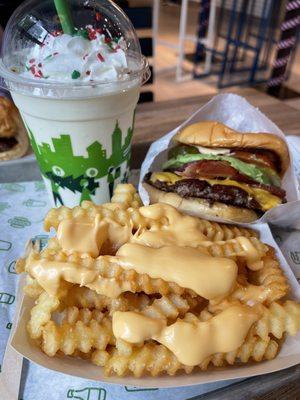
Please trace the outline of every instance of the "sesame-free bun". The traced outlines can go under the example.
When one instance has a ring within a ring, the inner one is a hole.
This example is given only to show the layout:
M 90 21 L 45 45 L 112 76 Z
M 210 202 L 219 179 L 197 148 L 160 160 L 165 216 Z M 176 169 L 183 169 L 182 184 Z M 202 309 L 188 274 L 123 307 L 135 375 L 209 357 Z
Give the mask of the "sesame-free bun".
M 270 133 L 244 133 L 238 132 L 219 122 L 211 121 L 205 121 L 192 124 L 187 126 L 180 131 L 174 136 L 173 141 L 189 145 L 193 145 L 212 148 L 253 148 L 270 150 L 277 154 L 281 162 L 281 175 L 283 175 L 289 166 L 290 162 L 288 149 L 286 143 L 279 137 Z
M 150 204 L 159 203 L 165 203 L 173 206 L 182 212 L 190 215 L 206 219 L 213 220 L 217 218 L 221 218 L 235 222 L 249 223 L 259 218 L 255 211 L 240 207 L 233 206 L 218 202 L 214 202 L 211 204 L 204 199 L 196 198 L 181 198 L 178 194 L 171 192 L 165 192 L 154 187 L 147 183 L 142 183 L 149 195 L 150 200 Z
M 11 149 L 4 151 L 0 152 L 0 161 L 9 160 L 19 158 L 23 156 L 27 151 L 29 146 L 29 142 L 27 133 L 25 127 L 18 111 L 16 107 L 12 101 L 4 97 L 0 97 L 0 138 L 10 138 L 14 137 L 17 142 Z

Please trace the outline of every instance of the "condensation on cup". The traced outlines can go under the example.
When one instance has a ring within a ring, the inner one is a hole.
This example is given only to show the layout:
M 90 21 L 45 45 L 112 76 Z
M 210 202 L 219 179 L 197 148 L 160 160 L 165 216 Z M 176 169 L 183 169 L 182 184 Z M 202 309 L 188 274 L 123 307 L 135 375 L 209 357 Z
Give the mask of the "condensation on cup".
M 64 205 L 72 207 L 87 199 L 98 204 L 109 201 L 115 185 L 128 179 L 135 111 L 141 85 L 149 78 L 149 69 L 146 59 L 142 56 L 136 32 L 126 15 L 114 4 L 106 0 L 87 2 L 76 0 L 69 1 L 74 28 L 73 33 L 66 33 L 62 30 L 61 21 L 52 0 L 30 0 L 23 3 L 14 13 L 8 23 L 3 36 L 2 51 L 0 63 L 1 86 L 9 90 L 23 118 L 46 186 L 54 206 Z

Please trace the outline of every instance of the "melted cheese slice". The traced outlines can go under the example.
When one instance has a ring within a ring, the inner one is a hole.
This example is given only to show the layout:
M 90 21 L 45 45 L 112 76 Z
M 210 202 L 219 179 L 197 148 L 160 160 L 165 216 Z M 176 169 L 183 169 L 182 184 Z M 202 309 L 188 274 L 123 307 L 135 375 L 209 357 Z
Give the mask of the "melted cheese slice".
M 210 185 L 218 184 L 230 186 L 235 186 L 240 188 L 244 190 L 251 196 L 260 204 L 263 211 L 266 211 L 272 208 L 281 204 L 281 199 L 278 197 L 263 189 L 258 188 L 254 188 L 246 184 L 242 183 L 229 179 L 222 180 L 222 181 L 214 179 L 201 178 L 201 180 L 206 180 Z M 173 173 L 169 172 L 156 172 L 152 174 L 150 180 L 152 182 L 158 181 L 165 182 L 169 184 L 174 184 L 177 180 L 188 179 L 177 175 Z

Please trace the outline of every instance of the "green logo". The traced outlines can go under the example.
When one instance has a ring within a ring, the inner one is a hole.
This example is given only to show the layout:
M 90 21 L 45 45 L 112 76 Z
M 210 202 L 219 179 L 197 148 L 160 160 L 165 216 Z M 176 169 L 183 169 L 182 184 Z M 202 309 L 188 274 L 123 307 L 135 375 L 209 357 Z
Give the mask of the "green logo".
M 47 203 L 46 201 L 37 200 L 33 199 L 29 199 L 25 201 L 22 204 L 26 206 L 27 207 L 33 208 L 38 207 L 44 207 L 48 204 Z
M 85 387 L 87 388 L 77 390 L 73 389 L 69 389 L 67 393 L 67 399 L 71 398 L 81 400 L 105 400 L 106 398 L 106 390 L 103 388 L 89 387 Z
M 292 260 L 295 264 L 300 265 L 300 251 L 293 251 L 295 252 L 290 252 L 290 256 Z
M 10 322 L 8 322 L 6 326 L 6 329 L 11 330 L 12 326 L 12 323 Z
M 11 227 L 18 229 L 21 229 L 31 225 L 31 222 L 25 217 L 15 217 L 8 220 L 8 221 Z
M 5 304 L 12 305 L 15 300 L 15 296 L 11 294 L 5 292 L 1 292 L 0 295 L 0 303 Z
M 48 235 L 44 235 L 43 234 L 39 235 L 36 235 L 36 236 L 32 238 L 32 243 L 35 244 L 38 240 L 39 242 L 39 251 L 40 251 L 46 246 L 48 242 L 48 237 L 49 239 Z
M 7 241 L 3 240 L 0 239 L 0 251 L 9 251 L 11 249 L 12 245 L 12 243 Z
M 6 190 L 12 192 L 23 192 L 25 191 L 25 187 L 23 185 L 16 183 L 6 183 L 8 184 L 3 184 L 2 188 L 3 187 Z
M 280 244 L 282 241 L 282 239 L 280 235 L 276 234 L 274 234 L 274 238 L 276 241 L 276 242 Z
M 43 181 L 35 181 L 34 183 L 35 191 L 37 192 L 41 191 L 45 191 L 46 189 L 45 185 Z
M 7 209 L 12 207 L 8 204 L 10 203 L 4 202 L 0 202 L 0 213 L 1 213 Z
M 17 261 L 12 261 L 8 266 L 8 272 L 12 274 L 16 274 L 15 268 L 16 262 Z
M 106 151 L 100 142 L 96 141 L 86 148 L 87 156 L 78 156 L 74 155 L 70 134 L 61 134 L 59 138 L 52 138 L 52 144 L 54 149 L 47 143 L 37 144 L 32 131 L 28 128 L 31 144 L 34 151 L 42 173 L 44 177 L 50 180 L 55 205 L 63 205 L 63 201 L 59 191 L 61 189 L 68 189 L 74 193 L 81 193 L 80 203 L 84 200 L 91 200 L 91 195 L 95 195 L 96 189 L 100 187 L 98 180 L 106 176 L 109 184 L 109 189 L 112 194 L 114 180 L 118 178 L 123 181 L 127 177 L 121 177 L 121 166 L 125 161 L 128 170 L 131 152 L 131 141 L 133 133 L 133 126 L 127 130 L 127 134 L 122 145 L 122 133 L 117 120 L 112 136 L 112 154 L 108 157 Z
M 131 387 L 125 386 L 125 390 L 128 392 L 132 392 L 149 391 L 155 391 L 160 389 L 157 388 L 145 388 L 133 387 L 135 386 Z

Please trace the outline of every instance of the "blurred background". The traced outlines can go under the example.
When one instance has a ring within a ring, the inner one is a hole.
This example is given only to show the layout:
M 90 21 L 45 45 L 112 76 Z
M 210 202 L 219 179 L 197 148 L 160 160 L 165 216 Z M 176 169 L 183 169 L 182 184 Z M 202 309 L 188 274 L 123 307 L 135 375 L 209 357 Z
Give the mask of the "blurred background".
M 251 86 L 284 100 L 291 106 L 300 109 L 300 54 L 298 45 L 300 18 L 300 0 L 118 0 L 117 2 L 129 16 L 137 30 L 140 38 L 143 53 L 149 58 L 153 72 L 152 79 L 144 89 L 141 101 L 160 101 L 215 93 L 232 88 L 244 86 Z M 17 0 L 0 1 L 0 25 L 4 28 L 8 19 L 14 10 L 21 2 Z

